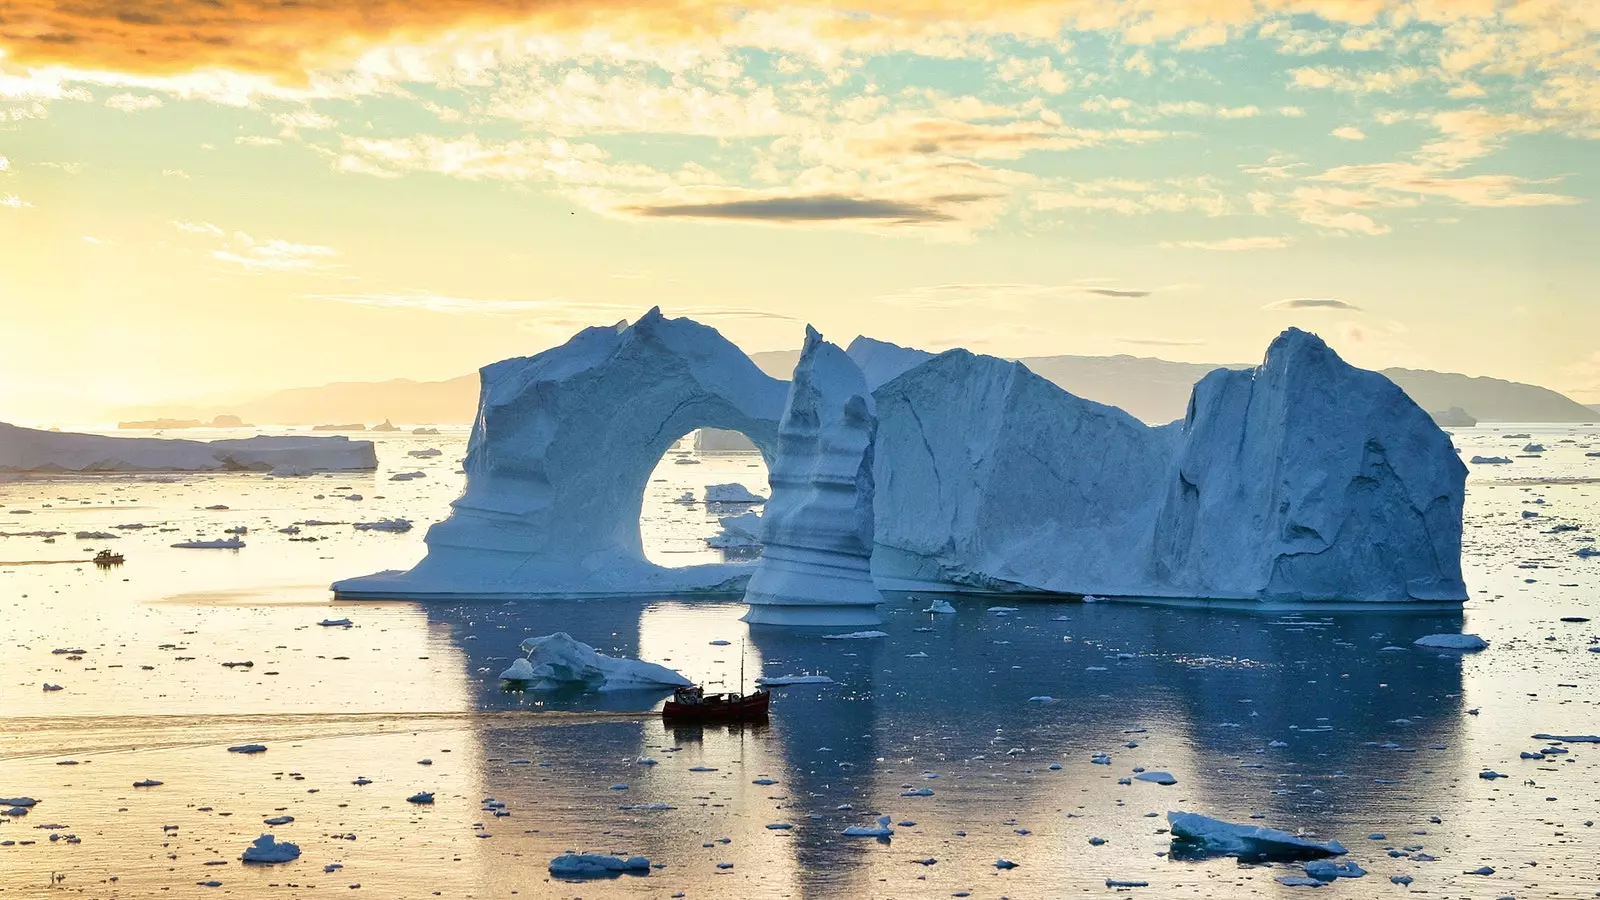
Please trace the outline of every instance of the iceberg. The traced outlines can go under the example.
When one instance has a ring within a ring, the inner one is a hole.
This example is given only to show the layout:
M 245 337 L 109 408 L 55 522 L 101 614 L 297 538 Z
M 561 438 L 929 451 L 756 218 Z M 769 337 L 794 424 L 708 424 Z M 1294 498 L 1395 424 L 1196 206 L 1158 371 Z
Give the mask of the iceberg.
M 779 425 L 777 457 L 768 477 L 773 490 L 761 521 L 762 557 L 742 599 L 750 607 L 742 620 L 752 624 L 839 626 L 876 625 L 882 621 L 876 609 L 882 598 L 874 586 L 869 565 L 873 551 L 873 450 L 876 425 L 874 403 L 860 369 L 841 348 L 825 341 L 816 330 L 808 326 L 804 346 L 790 384 L 787 406 Z
M 272 471 L 283 469 L 302 471 L 352 471 L 376 469 L 374 445 L 369 441 L 353 441 L 343 436 L 259 436 L 250 438 L 208 441 L 143 437 L 118 437 L 38 430 L 0 423 L 0 472 L 53 473 Z
M 651 864 L 647 858 L 640 856 L 624 858 L 590 854 L 569 853 L 551 859 L 548 869 L 551 875 L 561 878 L 613 877 L 624 873 L 648 874 Z
M 353 528 L 357 530 L 370 531 L 380 531 L 396 533 L 404 533 L 410 531 L 413 526 L 409 520 L 402 518 L 384 518 L 373 522 L 361 522 L 353 523 Z
M 936 354 L 858 335 L 849 345 L 846 352 L 861 370 L 869 389 L 873 390 L 913 368 L 933 358 Z
M 734 516 L 719 517 L 720 533 L 704 539 L 708 546 L 717 549 L 742 550 L 755 550 L 763 547 L 760 538 L 762 517 L 753 511 Z
M 641 500 L 653 468 L 681 436 L 701 426 L 737 430 L 751 438 L 771 467 L 786 385 L 762 373 L 740 350 L 713 329 L 687 319 L 668 319 L 654 308 L 634 323 L 585 329 L 560 346 L 534 356 L 497 362 L 482 369 L 479 406 L 464 465 L 467 481 L 448 518 L 428 529 L 426 557 L 408 572 L 391 571 L 336 582 L 336 597 L 427 599 L 467 595 L 502 599 L 573 596 L 739 593 L 754 567 L 737 563 L 668 569 L 645 561 L 639 530 Z
M 517 660 L 499 676 L 504 680 L 531 682 L 534 690 L 552 690 L 579 686 L 593 690 L 642 690 L 692 686 L 692 682 L 675 671 L 654 663 L 608 656 L 562 632 L 530 638 L 522 642 L 521 649 L 529 656 Z
M 221 539 L 207 540 L 194 540 L 178 542 L 170 545 L 174 548 L 185 549 L 241 549 L 246 546 L 245 542 L 235 536 Z
M 1152 429 L 1120 410 L 1072 396 L 1017 364 L 953 349 L 910 369 L 875 390 L 879 419 L 875 464 L 876 549 L 872 568 L 880 588 L 911 590 L 981 589 L 1164 598 L 1258 601 L 1462 601 L 1467 596 L 1459 568 L 1465 470 L 1445 433 L 1387 377 L 1349 366 L 1317 336 L 1291 328 L 1277 338 L 1256 370 L 1216 370 L 1196 385 L 1185 420 Z
M 1249 860 L 1267 860 L 1312 859 L 1346 854 L 1347 850 L 1336 841 L 1317 842 L 1286 832 L 1261 826 L 1238 825 L 1198 814 L 1172 811 L 1167 816 L 1174 843 L 1173 854 L 1180 856 L 1234 856 Z
M 765 503 L 767 499 L 752 492 L 743 485 L 738 483 L 709 484 L 705 488 L 705 500 L 707 504 L 753 505 Z
M 875 826 L 849 826 L 841 833 L 845 836 L 852 837 L 871 837 L 886 840 L 892 837 L 894 832 L 890 825 L 891 817 L 887 815 L 880 815 Z

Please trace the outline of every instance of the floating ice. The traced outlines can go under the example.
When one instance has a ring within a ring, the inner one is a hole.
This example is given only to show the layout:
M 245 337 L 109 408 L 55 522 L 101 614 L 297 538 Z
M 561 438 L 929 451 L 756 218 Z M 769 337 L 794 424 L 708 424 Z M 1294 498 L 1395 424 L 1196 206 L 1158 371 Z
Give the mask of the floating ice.
M 783 676 L 763 676 L 756 679 L 757 684 L 765 686 L 783 686 L 817 684 L 835 684 L 835 680 L 828 676 L 822 675 L 785 675 Z
M 1177 783 L 1177 779 L 1168 772 L 1160 771 L 1148 771 L 1135 774 L 1132 778 L 1135 780 L 1154 783 L 1160 785 L 1172 785 Z
M 434 803 L 435 796 L 434 792 L 419 792 L 406 798 L 409 803 L 420 805 L 430 805 Z
M 325 618 L 318 623 L 319 626 L 330 627 L 349 627 L 354 624 L 349 618 L 333 619 Z
M 35 806 L 38 802 L 35 798 L 23 796 L 25 797 L 5 798 L 0 798 L 0 806 L 5 806 L 21 808 L 30 808 Z
M 227 750 L 232 753 L 251 754 L 266 752 L 267 746 L 260 744 L 244 744 L 228 747 Z
M 822 635 L 822 638 L 826 640 L 843 640 L 866 639 L 882 638 L 888 636 L 886 632 L 875 630 L 866 630 L 846 633 Z
M 880 422 L 875 457 L 875 576 L 881 589 L 945 590 L 955 587 L 1135 596 L 1292 601 L 1344 600 L 1387 601 L 1466 599 L 1459 568 L 1465 471 L 1444 432 L 1387 377 L 1348 366 L 1316 336 L 1292 328 L 1275 340 L 1257 370 L 1216 370 L 1195 386 L 1186 420 L 1152 429 L 1122 411 L 1070 395 L 1018 364 L 954 349 L 918 365 L 874 390 Z
M 241 857 L 244 862 L 269 864 L 289 862 L 298 858 L 301 854 L 299 846 L 290 842 L 280 842 L 271 833 L 260 835 L 243 853 Z
M 876 608 L 882 599 L 872 581 L 869 564 L 873 551 L 873 447 L 876 424 L 873 400 L 861 372 L 845 352 L 808 326 L 803 350 L 793 374 L 785 410 L 779 424 L 778 451 L 769 478 L 773 493 L 761 522 L 762 558 L 748 585 L 743 601 L 750 607 L 742 620 L 754 624 L 838 626 L 873 625 L 883 621 Z
M 409 532 L 413 527 L 411 521 L 403 518 L 386 518 L 371 522 L 361 522 L 353 523 L 353 528 L 357 530 L 370 531 L 380 531 L 398 533 Z
M 246 545 L 244 541 L 236 537 L 208 540 L 195 540 L 178 542 L 170 545 L 174 548 L 187 549 L 243 549 Z
M 639 874 L 649 874 L 650 862 L 647 858 L 640 856 L 626 858 L 589 854 L 566 853 L 551 860 L 548 867 L 551 875 L 562 878 L 579 878 L 616 876 L 624 873 Z
M 841 833 L 845 836 L 854 837 L 870 837 L 886 839 L 892 836 L 894 832 L 890 827 L 891 817 L 887 815 L 879 815 L 876 826 L 849 826 Z
M 765 503 L 766 498 L 752 492 L 743 485 L 738 483 L 722 483 L 705 486 L 704 495 L 706 503 L 711 504 L 742 505 L 753 505 Z
M 1510 458 L 1497 456 L 1489 457 L 1476 455 L 1470 458 L 1470 462 L 1475 465 L 1509 465 L 1513 462 Z
M 956 614 L 956 609 L 948 601 L 938 598 L 934 598 L 930 603 L 929 607 L 921 611 L 930 614 Z
M 1600 735 L 1559 735 L 1544 733 L 1532 735 L 1533 739 L 1566 743 L 1600 743 Z
M 654 663 L 607 656 L 563 632 L 526 639 L 520 647 L 529 657 L 516 660 L 500 677 L 506 680 L 534 682 L 534 690 L 548 690 L 579 685 L 595 690 L 619 690 L 690 686 L 691 682 L 675 671 Z
M 1335 841 L 1320 843 L 1285 832 L 1260 826 L 1237 825 L 1197 814 L 1173 811 L 1166 814 L 1175 845 L 1174 851 L 1192 855 L 1224 855 L 1255 859 L 1302 859 L 1346 854 L 1347 850 Z
M 1337 863 L 1326 859 L 1309 861 L 1304 864 L 1304 870 L 1307 876 L 1326 882 L 1330 882 L 1340 878 L 1359 878 L 1366 875 L 1367 871 L 1354 862 L 1347 862 Z
M 337 597 L 420 598 L 463 595 L 504 598 L 587 595 L 655 595 L 741 591 L 752 568 L 746 564 L 720 564 L 667 569 L 645 561 L 638 525 L 642 499 L 653 468 L 680 436 L 700 426 L 737 430 L 752 439 L 770 464 L 787 385 L 762 373 L 740 350 L 708 326 L 650 311 L 633 324 L 587 328 L 562 345 L 531 357 L 506 360 L 483 368 L 479 406 L 465 461 L 466 489 L 453 503 L 450 517 L 428 529 L 428 555 L 408 572 L 386 572 L 334 584 Z
M 715 549 L 752 550 L 762 548 L 762 543 L 760 537 L 762 525 L 762 515 L 752 511 L 733 516 L 719 517 L 720 533 L 704 539 L 707 545 Z
M 287 466 L 312 470 L 366 470 L 376 468 L 375 450 L 371 441 L 352 441 L 342 436 L 268 436 L 207 442 L 179 439 L 114 437 L 77 433 L 36 430 L 0 423 L 0 471 L 12 472 L 265 471 Z
M 1474 634 L 1454 634 L 1446 633 L 1429 635 L 1418 639 L 1413 642 L 1415 646 L 1430 648 L 1470 651 L 1482 650 L 1489 646 L 1487 641 Z

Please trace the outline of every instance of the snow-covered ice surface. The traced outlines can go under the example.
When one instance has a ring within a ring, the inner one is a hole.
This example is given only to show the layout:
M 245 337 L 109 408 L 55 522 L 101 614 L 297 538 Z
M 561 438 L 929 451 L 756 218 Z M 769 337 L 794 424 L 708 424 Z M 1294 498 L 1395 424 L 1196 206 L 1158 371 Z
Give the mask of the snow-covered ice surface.
M 762 556 L 742 598 L 750 608 L 744 619 L 751 624 L 824 626 L 829 627 L 875 625 L 881 621 L 876 606 L 883 600 L 873 583 L 870 566 L 873 549 L 873 449 L 876 420 L 872 395 L 858 365 L 842 350 L 808 326 L 802 351 L 791 381 L 786 407 L 779 425 L 778 448 L 770 476 L 773 491 L 761 521 Z
M 882 639 L 838 641 L 743 626 L 741 603 L 640 598 L 600 601 L 330 603 L 326 583 L 349 572 L 408 567 L 423 555 L 423 533 L 459 491 L 466 433 L 377 435 L 378 471 L 291 479 L 225 474 L 0 479 L 0 532 L 64 531 L 58 538 L 0 538 L 0 797 L 38 800 L 25 817 L 0 816 L 0 896 L 46 896 L 52 871 L 83 896 L 429 896 L 634 898 L 726 896 L 772 898 L 1113 896 L 1106 883 L 1148 883 L 1115 896 L 1269 898 L 1307 894 L 1274 879 L 1307 876 L 1301 864 L 1169 859 L 1165 812 L 1178 809 L 1340 841 L 1367 875 L 1315 893 L 1351 897 L 1403 892 L 1393 877 L 1433 896 L 1552 900 L 1594 895 L 1600 814 L 1600 749 L 1600 704 L 1600 560 L 1576 556 L 1600 531 L 1599 428 L 1504 425 L 1455 430 L 1463 455 L 1508 455 L 1512 465 L 1471 469 L 1466 503 L 1464 612 L 1381 609 L 1270 613 L 943 594 L 956 614 L 929 616 L 930 595 L 886 594 Z M 736 686 L 742 643 L 747 677 L 823 674 L 837 682 L 775 688 L 766 728 L 667 729 L 631 692 L 507 692 L 499 681 L 526 636 L 568 631 L 607 655 L 662 663 L 718 691 Z M 660 564 L 719 560 L 704 544 L 719 515 L 670 500 L 709 483 L 737 481 L 764 491 L 759 456 L 698 454 L 702 466 L 674 466 L 672 450 L 649 478 L 641 520 L 645 557 Z M 652 873 L 574 886 L 547 878 L 547 862 L 569 851 L 649 857 Z M 275 818 L 274 836 L 302 848 L 294 862 L 246 867 L 237 857 Z M 249 548 L 236 553 L 172 550 L 177 540 L 214 537 L 247 525 Z M 1478 633 L 1490 647 L 1470 655 L 1411 645 L 1437 633 Z M 412 518 L 408 535 L 355 531 L 351 521 Z M 890 844 L 841 834 L 889 814 Z M 127 560 L 103 571 L 86 561 L 107 544 Z M 1136 769 L 1173 774 L 1171 787 L 1132 781 Z M 388 475 L 421 467 L 428 478 L 390 483 Z M 74 540 L 77 531 L 121 534 L 117 541 Z M 1547 448 L 1538 459 L 1516 456 L 1530 440 Z M 405 454 L 428 446 L 444 453 L 421 461 Z M 256 742 L 266 753 L 227 753 Z

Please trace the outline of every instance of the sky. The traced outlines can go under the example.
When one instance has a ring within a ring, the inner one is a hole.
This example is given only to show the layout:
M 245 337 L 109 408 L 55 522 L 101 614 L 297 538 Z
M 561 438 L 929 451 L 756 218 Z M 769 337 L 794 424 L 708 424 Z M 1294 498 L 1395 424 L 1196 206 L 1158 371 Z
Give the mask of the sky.
M 441 379 L 557 345 L 581 327 L 633 318 L 652 306 L 710 323 L 748 351 L 798 348 L 807 322 L 841 343 L 859 333 L 936 351 L 959 345 L 994 355 L 1128 354 L 1216 364 L 1257 361 L 1273 335 L 1291 325 L 1318 332 L 1355 365 L 1430 368 L 1530 381 L 1600 404 L 1600 0 L 809 0 L 731 4 L 685 0 L 463 0 L 418 5 L 385 0 L 71 2 L 10 0 L 0 33 L 0 421 L 85 421 L 119 405 L 230 397 L 338 380 Z

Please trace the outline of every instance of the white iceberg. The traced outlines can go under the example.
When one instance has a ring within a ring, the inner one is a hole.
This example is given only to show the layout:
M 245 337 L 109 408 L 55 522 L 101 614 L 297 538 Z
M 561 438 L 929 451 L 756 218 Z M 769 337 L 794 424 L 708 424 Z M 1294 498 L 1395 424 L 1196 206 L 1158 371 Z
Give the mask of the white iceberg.
M 265 864 L 289 862 L 298 858 L 302 854 L 299 846 L 291 842 L 279 841 L 270 833 L 259 836 L 243 853 L 241 858 L 244 862 Z
M 875 460 L 876 550 L 872 567 L 880 588 L 914 590 L 988 589 L 1130 596 L 1272 601 L 1461 601 L 1467 596 L 1459 569 L 1465 471 L 1446 434 L 1389 379 L 1348 365 L 1314 335 L 1291 328 L 1272 343 L 1260 368 L 1215 371 L 1196 385 L 1185 420 L 1151 429 L 1120 410 L 1077 398 L 1015 363 L 953 350 L 917 365 L 875 390 L 879 420 Z
M 566 853 L 551 860 L 548 867 L 551 875 L 562 878 L 581 878 L 615 876 L 625 873 L 648 874 L 651 862 L 643 856 L 624 858 L 601 855 Z
M 821 635 L 824 640 L 854 640 L 883 638 L 888 636 L 887 633 L 879 630 L 864 630 L 855 632 Z
M 1485 649 L 1489 646 L 1487 641 L 1474 634 L 1465 634 L 1445 633 L 1425 636 L 1414 641 L 1414 645 L 1419 647 L 1469 651 L 1476 651 Z
M 691 686 L 692 682 L 675 671 L 654 663 L 608 656 L 562 632 L 526 639 L 520 647 L 529 656 L 514 661 L 500 676 L 503 680 L 531 682 L 534 690 L 550 690 L 578 686 L 593 690 L 654 689 Z
M 705 539 L 707 546 L 716 549 L 749 550 L 759 549 L 763 546 L 760 538 L 762 517 L 752 510 L 738 515 L 719 517 L 720 532 Z
M 1510 458 L 1498 456 L 1486 456 L 1476 455 L 1470 458 L 1471 463 L 1477 465 L 1509 465 L 1513 462 Z
M 268 436 L 207 442 L 181 439 L 116 437 L 39 430 L 0 423 L 0 472 L 62 473 L 67 472 L 152 472 L 271 471 L 285 466 L 304 470 L 350 471 L 376 469 L 376 454 L 371 441 L 352 441 L 342 436 Z
M 882 622 L 876 607 L 883 600 L 873 583 L 869 565 L 873 550 L 873 448 L 876 425 L 873 401 L 860 370 L 845 352 L 808 326 L 804 345 L 790 385 L 786 409 L 779 425 L 777 456 L 768 478 L 773 490 L 761 521 L 762 558 L 743 596 L 749 608 L 742 620 L 754 624 L 841 626 L 873 625 Z
M 1175 847 L 1173 852 L 1188 855 L 1222 855 L 1253 859 L 1303 859 L 1342 855 L 1349 852 L 1336 841 L 1317 842 L 1286 832 L 1261 826 L 1238 825 L 1198 814 L 1172 811 L 1167 816 Z
M 478 410 L 464 465 L 466 487 L 447 519 L 428 529 L 426 557 L 408 572 L 386 572 L 335 583 L 338 598 L 426 598 L 464 595 L 505 599 L 533 597 L 739 593 L 753 568 L 746 563 L 666 568 L 645 561 L 638 525 L 643 495 L 654 467 L 681 436 L 703 425 L 736 430 L 751 438 L 770 464 L 787 385 L 762 373 L 750 359 L 713 329 L 686 319 L 667 319 L 655 308 L 631 325 L 586 328 L 563 345 L 531 357 L 507 360 L 484 367 Z
M 706 484 L 704 491 L 705 501 L 709 504 L 740 505 L 753 505 L 765 503 L 766 498 L 752 492 L 742 484 L 736 483 Z
M 413 527 L 411 521 L 403 518 L 385 518 L 372 522 L 361 522 L 353 523 L 353 528 L 357 530 L 370 531 L 379 531 L 397 533 L 409 532 Z
M 829 676 L 812 674 L 808 675 L 763 676 L 756 679 L 757 684 L 763 686 L 784 686 L 818 684 L 835 684 L 835 680 Z
M 189 549 L 243 549 L 246 545 L 244 541 L 236 537 L 224 538 L 225 539 L 183 541 L 172 544 L 172 548 Z
M 890 826 L 891 817 L 887 815 L 879 815 L 876 826 L 849 826 L 841 833 L 845 836 L 852 837 L 869 837 L 883 839 L 888 839 L 895 833 Z
M 934 598 L 931 602 L 928 608 L 921 611 L 930 614 L 956 614 L 956 609 L 948 601 L 938 598 Z

